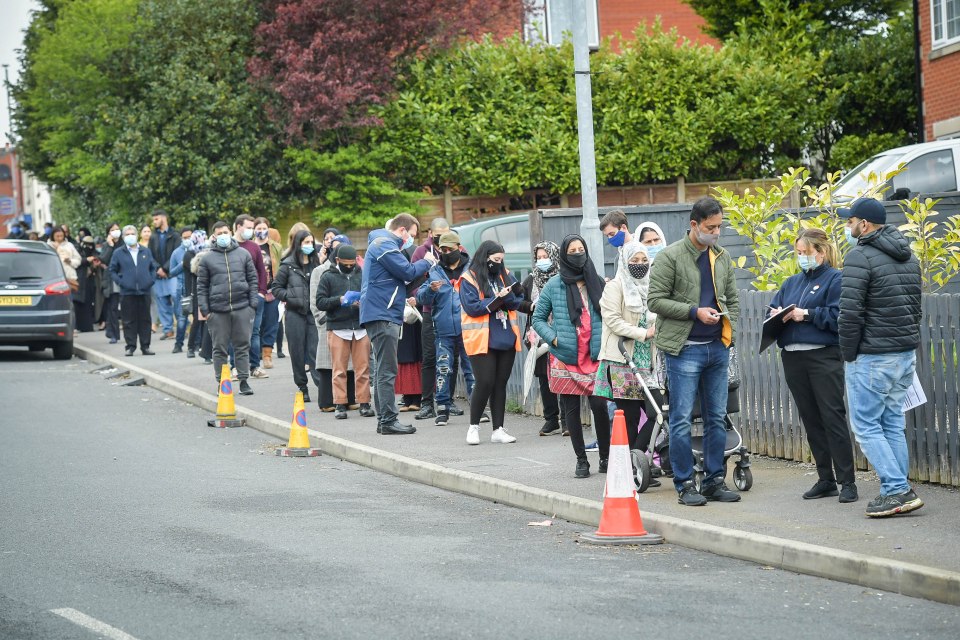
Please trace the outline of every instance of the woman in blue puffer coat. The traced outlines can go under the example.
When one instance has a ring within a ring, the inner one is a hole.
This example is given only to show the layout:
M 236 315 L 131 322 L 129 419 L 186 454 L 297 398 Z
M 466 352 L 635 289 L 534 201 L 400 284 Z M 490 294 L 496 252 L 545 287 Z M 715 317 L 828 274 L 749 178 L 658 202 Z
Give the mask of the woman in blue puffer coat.
M 549 346 L 548 378 L 550 390 L 558 395 L 565 426 L 569 429 L 572 443 L 577 457 L 575 477 L 584 478 L 590 476 L 590 466 L 586 456 L 580 414 L 580 396 L 588 396 L 595 427 L 600 457 L 599 472 L 606 473 L 610 439 L 610 424 L 606 401 L 593 395 L 600 351 L 602 327 L 600 301 L 605 282 L 596 272 L 587 252 L 584 240 L 578 235 L 572 234 L 565 237 L 561 244 L 559 259 L 559 277 L 554 277 L 545 285 L 533 315 L 533 328 Z

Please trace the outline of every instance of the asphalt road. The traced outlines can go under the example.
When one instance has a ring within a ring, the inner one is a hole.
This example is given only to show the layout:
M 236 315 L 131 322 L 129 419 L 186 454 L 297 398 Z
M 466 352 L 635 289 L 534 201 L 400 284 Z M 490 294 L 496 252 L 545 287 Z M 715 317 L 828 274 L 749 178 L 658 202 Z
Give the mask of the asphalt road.
M 404 481 L 332 459 L 282 459 L 271 454 L 278 443 L 251 429 L 217 430 L 204 427 L 207 414 L 146 387 L 121 387 L 88 372 L 93 367 L 81 361 L 53 362 L 48 354 L 0 351 L 0 639 L 63 638 L 504 638 L 631 637 L 686 638 L 717 634 L 740 638 L 958 638 L 960 608 L 869 590 L 676 547 L 606 549 L 578 544 L 576 534 L 586 528 L 556 520 L 551 527 L 528 526 L 541 516 Z

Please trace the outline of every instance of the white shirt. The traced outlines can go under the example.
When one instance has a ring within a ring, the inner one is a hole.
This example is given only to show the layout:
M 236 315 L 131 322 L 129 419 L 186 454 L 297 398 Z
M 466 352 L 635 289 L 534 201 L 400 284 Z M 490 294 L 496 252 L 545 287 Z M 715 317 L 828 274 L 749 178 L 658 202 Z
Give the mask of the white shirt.
M 344 330 L 341 329 L 333 330 L 332 331 L 335 335 L 340 338 L 347 341 L 354 340 L 361 340 L 367 336 L 367 331 L 363 328 L 358 329 Z
M 135 266 L 137 265 L 138 259 L 138 254 L 140 247 L 139 243 L 131 247 L 127 247 Z

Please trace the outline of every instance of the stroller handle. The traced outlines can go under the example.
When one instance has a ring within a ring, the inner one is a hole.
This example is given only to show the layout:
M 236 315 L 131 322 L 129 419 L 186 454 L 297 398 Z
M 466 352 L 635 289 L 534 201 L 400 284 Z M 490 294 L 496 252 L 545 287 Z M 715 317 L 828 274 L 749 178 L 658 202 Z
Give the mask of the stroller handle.
M 629 367 L 642 387 L 645 395 L 649 402 L 650 406 L 654 408 L 658 416 L 662 415 L 661 409 L 653 397 L 643 378 L 632 359 L 628 354 L 625 343 L 626 338 L 620 337 L 618 341 L 618 349 Z

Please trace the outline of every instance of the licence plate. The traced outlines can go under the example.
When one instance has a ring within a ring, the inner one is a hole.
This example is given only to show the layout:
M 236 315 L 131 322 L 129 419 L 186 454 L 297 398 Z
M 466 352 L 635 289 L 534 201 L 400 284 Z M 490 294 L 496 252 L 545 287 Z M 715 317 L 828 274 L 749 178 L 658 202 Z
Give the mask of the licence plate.
M 32 296 L 0 296 L 0 306 L 28 306 L 32 305 Z

